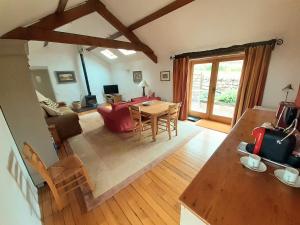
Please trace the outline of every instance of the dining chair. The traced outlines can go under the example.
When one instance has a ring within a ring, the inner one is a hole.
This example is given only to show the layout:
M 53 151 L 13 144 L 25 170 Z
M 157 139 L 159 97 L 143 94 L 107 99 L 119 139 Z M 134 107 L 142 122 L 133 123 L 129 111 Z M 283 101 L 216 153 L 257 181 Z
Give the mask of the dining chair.
M 181 104 L 182 103 L 176 103 L 171 105 L 170 104 L 166 114 L 159 117 L 158 118 L 158 128 L 164 131 L 167 131 L 169 136 L 169 139 L 171 139 L 171 134 L 172 130 L 175 131 L 176 137 L 178 134 L 178 120 Z
M 152 128 L 151 121 L 152 120 L 148 117 L 143 116 L 142 114 L 139 106 L 129 106 L 129 109 L 132 122 L 133 127 L 133 131 L 134 135 L 138 132 L 139 132 L 139 136 L 140 140 L 142 136 L 142 132 L 143 132 Z
M 58 210 L 62 210 L 66 206 L 65 195 L 70 192 L 75 190 L 78 188 L 82 188 L 82 190 L 87 190 L 84 188 L 88 188 L 88 192 L 93 190 L 93 185 L 83 164 L 77 155 L 70 155 L 63 159 L 58 161 L 49 167 L 47 168 L 39 156 L 29 144 L 25 143 L 24 142 L 23 151 L 25 158 L 28 162 L 41 176 L 45 180 L 49 187 L 51 191 L 55 201 L 57 205 Z

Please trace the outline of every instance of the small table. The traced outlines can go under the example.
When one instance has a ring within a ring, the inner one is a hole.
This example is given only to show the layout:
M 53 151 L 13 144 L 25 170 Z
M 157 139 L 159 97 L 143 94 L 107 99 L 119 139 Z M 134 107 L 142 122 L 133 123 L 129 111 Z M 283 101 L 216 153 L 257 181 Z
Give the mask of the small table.
M 157 121 L 157 120 L 159 116 L 166 114 L 169 108 L 169 106 L 174 104 L 175 103 L 162 101 L 157 100 L 149 101 L 149 103 L 151 104 L 146 106 L 141 103 L 135 104 L 135 106 L 139 106 L 142 114 L 143 114 L 150 117 L 151 118 L 152 132 L 152 138 L 155 142 L 156 140 Z

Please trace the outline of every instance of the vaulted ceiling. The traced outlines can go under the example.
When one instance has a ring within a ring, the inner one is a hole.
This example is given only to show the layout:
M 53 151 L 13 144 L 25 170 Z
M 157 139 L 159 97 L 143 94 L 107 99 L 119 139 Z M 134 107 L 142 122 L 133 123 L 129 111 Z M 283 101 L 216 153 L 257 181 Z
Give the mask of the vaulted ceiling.
M 219 0 L 215 1 L 205 0 L 196 0 L 191 3 L 134 31 L 134 32 L 143 42 L 151 47 L 156 54 L 165 56 L 183 51 L 208 49 L 213 48 L 248 42 L 265 40 L 271 38 L 295 35 L 297 31 L 296 27 L 300 22 L 300 0 L 254 0 L 250 1 L 246 0 Z M 24 1 L 14 0 L 0 0 L 0 35 L 5 33 L 19 26 L 26 25 L 55 11 L 59 1 L 48 1 L 28 0 Z M 108 10 L 112 12 L 124 25 L 128 26 L 138 20 L 172 2 L 172 0 L 102 0 Z M 106 37 L 116 32 L 116 29 L 96 13 L 92 13 L 57 29 L 59 31 L 102 37 Z M 69 0 L 66 9 L 72 8 L 82 2 L 81 0 Z M 128 41 L 123 36 L 117 40 Z
M 88 49 L 90 51 L 98 47 L 114 48 L 141 51 L 154 62 L 157 63 L 157 57 L 152 49 L 148 45 L 143 43 L 132 31 L 163 16 L 185 5 L 194 1 L 195 0 L 176 0 L 159 10 L 150 14 L 135 22 L 129 25 L 126 25 L 115 16 L 115 14 L 110 11 L 104 3 L 99 0 L 88 0 L 75 6 L 71 6 L 67 9 L 68 0 L 59 0 L 57 8 L 53 13 L 26 24 L 20 25 L 14 29 L 2 35 L 1 38 L 6 39 L 16 39 L 42 41 L 45 41 L 44 46 L 47 46 L 48 42 L 54 42 L 70 44 L 85 45 L 91 45 Z M 90 14 L 96 12 L 114 27 L 117 31 L 113 33 L 105 38 L 71 33 L 55 30 L 61 27 Z M 129 42 L 114 40 L 124 35 L 129 41 Z

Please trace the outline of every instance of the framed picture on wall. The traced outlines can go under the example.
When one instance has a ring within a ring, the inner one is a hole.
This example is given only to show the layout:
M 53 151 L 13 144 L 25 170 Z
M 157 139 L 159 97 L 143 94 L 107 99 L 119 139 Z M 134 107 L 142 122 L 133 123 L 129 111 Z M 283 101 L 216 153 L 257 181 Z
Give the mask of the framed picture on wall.
M 143 78 L 142 75 L 142 71 L 133 71 L 133 82 L 136 83 L 140 83 L 141 82 Z
M 170 71 L 161 71 L 160 74 L 160 81 L 170 81 Z
M 76 79 L 74 71 L 55 71 L 56 78 L 58 83 L 61 84 L 68 83 L 72 83 L 76 82 Z

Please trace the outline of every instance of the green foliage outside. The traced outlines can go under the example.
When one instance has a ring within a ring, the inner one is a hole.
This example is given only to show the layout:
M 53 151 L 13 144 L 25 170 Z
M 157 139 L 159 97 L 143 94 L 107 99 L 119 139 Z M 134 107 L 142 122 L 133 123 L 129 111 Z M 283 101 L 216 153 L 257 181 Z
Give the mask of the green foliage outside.
M 237 91 L 236 89 L 229 89 L 231 90 L 226 90 L 222 93 L 216 93 L 216 94 L 215 98 L 216 102 L 220 102 L 228 104 L 233 105 L 236 103 L 236 99 Z M 207 102 L 208 96 L 208 92 L 201 92 L 200 95 L 200 102 Z
M 222 102 L 228 104 L 234 104 L 236 103 L 237 91 L 238 90 L 232 89 L 228 90 L 227 90 L 220 94 L 216 96 L 216 100 L 220 102 Z

